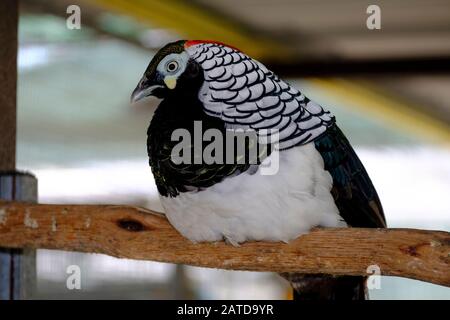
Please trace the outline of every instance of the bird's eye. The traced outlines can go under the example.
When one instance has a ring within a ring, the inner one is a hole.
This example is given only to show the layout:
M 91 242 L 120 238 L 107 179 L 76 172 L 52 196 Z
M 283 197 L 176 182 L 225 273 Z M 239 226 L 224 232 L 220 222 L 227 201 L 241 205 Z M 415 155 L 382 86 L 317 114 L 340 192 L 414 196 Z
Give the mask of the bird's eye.
M 166 66 L 167 71 L 169 72 L 173 72 L 177 70 L 178 68 L 178 63 L 176 61 L 173 61 L 169 62 Z

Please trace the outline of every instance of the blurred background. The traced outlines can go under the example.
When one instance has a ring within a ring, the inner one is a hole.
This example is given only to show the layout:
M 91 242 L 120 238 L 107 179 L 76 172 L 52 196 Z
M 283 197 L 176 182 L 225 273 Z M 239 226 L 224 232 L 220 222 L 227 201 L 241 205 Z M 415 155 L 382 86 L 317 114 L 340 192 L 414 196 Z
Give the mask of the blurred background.
M 297 0 L 217 0 L 213 1 L 147 0 L 21 0 L 19 30 L 18 131 L 18 168 L 36 173 L 39 183 L 39 203 L 110 203 L 139 205 L 162 212 L 146 154 L 146 130 L 156 105 L 152 100 L 133 106 L 129 106 L 129 96 L 155 52 L 166 43 L 178 39 L 214 39 L 230 44 L 258 59 L 336 115 L 338 122 L 362 159 L 380 195 L 389 226 L 450 230 L 450 0 L 373 1 L 351 0 Z M 116 298 L 289 299 L 291 294 L 286 282 L 273 274 L 216 270 L 113 258 L 101 255 L 37 250 L 38 289 L 36 298 Z M 450 299 L 450 289 L 417 281 L 383 276 L 380 289 L 370 290 L 371 299 Z M 67 269 L 71 265 L 81 266 L 81 290 L 66 289 Z M 381 11 L 381 30 L 369 30 L 366 24 L 369 15 L 366 11 L 370 4 L 377 4 Z M 81 11 L 81 29 L 69 29 L 65 21 L 71 14 L 66 12 L 68 5 L 78 5 Z

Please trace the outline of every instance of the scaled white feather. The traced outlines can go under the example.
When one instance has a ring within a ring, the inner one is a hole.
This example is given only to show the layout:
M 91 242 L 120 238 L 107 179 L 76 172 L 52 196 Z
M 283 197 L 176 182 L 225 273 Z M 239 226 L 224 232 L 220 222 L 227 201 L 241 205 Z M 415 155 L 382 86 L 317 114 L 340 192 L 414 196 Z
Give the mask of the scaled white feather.
M 200 64 L 204 72 L 204 82 L 199 93 L 199 100 L 203 103 L 205 112 L 212 116 L 220 118 L 224 121 L 227 127 L 239 127 L 245 129 L 251 128 L 256 130 L 265 129 L 278 129 L 281 138 L 279 142 L 280 149 L 287 149 L 299 144 L 305 144 L 312 141 L 323 133 L 327 127 L 333 124 L 334 120 L 330 112 L 326 111 L 318 104 L 310 101 L 298 90 L 279 78 L 259 62 L 236 50 L 220 44 L 210 43 L 201 43 L 188 47 L 187 52 L 190 57 Z

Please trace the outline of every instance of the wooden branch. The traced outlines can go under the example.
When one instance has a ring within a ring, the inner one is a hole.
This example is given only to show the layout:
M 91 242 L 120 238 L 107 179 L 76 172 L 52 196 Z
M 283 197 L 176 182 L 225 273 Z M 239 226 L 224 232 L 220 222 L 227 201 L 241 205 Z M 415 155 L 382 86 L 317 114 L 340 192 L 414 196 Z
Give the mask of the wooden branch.
M 0 247 L 18 248 L 23 247 L 42 248 L 101 253 L 117 257 L 186 264 L 197 266 L 239 270 L 283 272 L 318 273 L 337 275 L 367 275 L 367 268 L 372 265 L 378 265 L 383 275 L 405 277 L 450 286 L 450 233 L 441 231 L 428 231 L 409 229 L 315 229 L 308 234 L 298 238 L 289 243 L 248 242 L 237 248 L 222 242 L 195 244 L 184 238 L 172 227 L 163 215 L 140 208 L 125 206 L 99 205 L 36 205 L 13 202 L 0 202 Z

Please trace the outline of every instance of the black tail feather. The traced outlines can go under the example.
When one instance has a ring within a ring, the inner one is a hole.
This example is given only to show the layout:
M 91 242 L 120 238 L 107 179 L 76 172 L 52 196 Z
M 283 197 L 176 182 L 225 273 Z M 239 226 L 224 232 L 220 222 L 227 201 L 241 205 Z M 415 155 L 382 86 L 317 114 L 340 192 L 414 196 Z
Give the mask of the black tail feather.
M 367 298 L 366 285 L 366 277 L 358 276 L 335 276 L 319 274 L 317 275 L 309 275 L 293 273 L 284 273 L 280 275 L 288 280 L 291 284 L 294 290 L 294 300 L 364 300 Z

